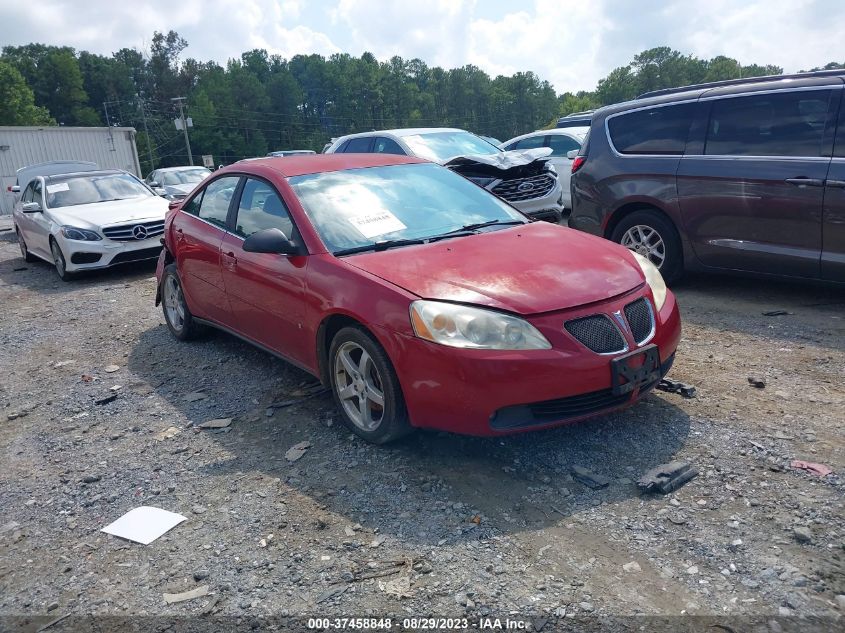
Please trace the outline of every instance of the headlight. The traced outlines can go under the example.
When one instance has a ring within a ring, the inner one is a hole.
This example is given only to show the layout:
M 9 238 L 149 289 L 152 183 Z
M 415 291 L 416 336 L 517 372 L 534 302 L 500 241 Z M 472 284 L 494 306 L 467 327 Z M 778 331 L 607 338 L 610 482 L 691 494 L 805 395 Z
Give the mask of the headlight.
M 482 349 L 515 350 L 538 349 L 550 349 L 551 345 L 543 335 L 528 322 L 518 318 L 488 310 L 434 301 L 419 300 L 412 303 L 410 307 L 411 322 L 416 335 L 421 338 L 452 347 Z
M 550 160 L 546 164 L 546 171 L 557 174 L 557 171 L 554 165 Z
M 61 226 L 61 232 L 64 237 L 71 240 L 84 241 L 97 241 L 102 240 L 102 237 L 98 234 L 96 232 L 71 226 Z
M 652 291 L 657 311 L 661 309 L 665 302 L 667 289 L 661 274 L 655 265 L 649 260 L 638 253 L 631 251 L 641 268 Z

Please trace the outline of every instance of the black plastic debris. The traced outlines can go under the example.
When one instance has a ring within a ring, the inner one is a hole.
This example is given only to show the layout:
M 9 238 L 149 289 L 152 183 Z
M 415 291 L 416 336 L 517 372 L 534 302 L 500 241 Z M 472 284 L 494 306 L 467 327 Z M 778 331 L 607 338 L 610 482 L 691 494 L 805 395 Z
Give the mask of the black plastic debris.
M 664 494 L 673 492 L 698 475 L 698 470 L 689 463 L 682 461 L 676 461 L 660 465 L 646 472 L 637 482 L 637 486 L 644 492 L 658 492 Z
M 592 472 L 583 467 L 575 466 L 572 469 L 572 475 L 574 479 L 594 490 L 602 489 L 608 486 L 610 482 L 610 479 L 601 475 Z
M 115 401 L 118 397 L 116 393 L 111 394 L 95 400 L 94 403 L 96 405 L 104 405 L 109 403 Z
M 749 376 L 747 379 L 749 384 L 756 388 L 761 389 L 765 388 L 767 382 L 762 377 L 754 376 Z
M 788 315 L 792 314 L 785 310 L 773 310 L 771 311 L 767 311 L 762 313 L 764 317 L 765 316 L 771 317 Z
M 664 378 L 663 377 L 655 388 L 659 390 L 670 393 L 678 393 L 685 398 L 694 398 L 696 395 L 696 389 L 694 386 L 675 380 Z

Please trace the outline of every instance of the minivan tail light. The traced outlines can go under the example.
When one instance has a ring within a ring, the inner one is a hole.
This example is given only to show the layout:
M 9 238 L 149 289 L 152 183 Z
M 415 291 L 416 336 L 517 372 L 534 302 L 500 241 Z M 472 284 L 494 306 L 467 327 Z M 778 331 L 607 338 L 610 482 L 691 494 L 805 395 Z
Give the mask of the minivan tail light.
M 573 159 L 571 166 L 571 173 L 575 173 L 583 166 L 586 161 L 586 157 L 580 155 Z

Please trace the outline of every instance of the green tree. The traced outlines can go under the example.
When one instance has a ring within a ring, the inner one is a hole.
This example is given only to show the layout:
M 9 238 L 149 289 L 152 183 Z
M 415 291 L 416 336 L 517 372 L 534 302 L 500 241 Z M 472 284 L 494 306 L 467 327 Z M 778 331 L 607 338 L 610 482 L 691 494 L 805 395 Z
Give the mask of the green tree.
M 14 66 L 0 59 L 0 125 L 24 126 L 29 125 L 56 125 L 55 121 L 46 109 L 35 105 L 34 94 L 19 71 Z

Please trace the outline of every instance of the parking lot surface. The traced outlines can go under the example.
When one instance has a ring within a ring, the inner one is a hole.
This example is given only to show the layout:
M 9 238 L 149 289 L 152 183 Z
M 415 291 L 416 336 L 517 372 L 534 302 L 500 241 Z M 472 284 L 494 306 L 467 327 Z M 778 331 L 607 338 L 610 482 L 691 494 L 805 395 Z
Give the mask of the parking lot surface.
M 657 391 L 628 411 L 554 430 L 491 440 L 420 431 L 395 444 L 376 448 L 357 439 L 339 423 L 329 394 L 313 394 L 310 376 L 228 335 L 214 332 L 196 343 L 175 342 L 154 302 L 153 264 L 117 269 L 62 283 L 46 263 L 24 264 L 15 242 L 0 240 L 0 463 L 0 615 L 36 625 L 66 614 L 150 615 L 210 613 L 251 619 L 272 615 L 433 615 L 471 618 L 512 614 L 539 623 L 575 616 L 692 615 L 750 617 L 767 630 L 834 630 L 845 607 L 845 478 L 845 290 L 815 286 L 719 277 L 691 277 L 676 287 L 685 330 L 670 377 L 696 386 L 695 399 Z M 145 504 L 184 514 L 189 519 L 146 547 L 99 531 L 131 509 Z M 642 496 L 634 481 L 653 466 L 678 459 L 689 461 L 700 475 L 670 495 Z M 609 486 L 594 490 L 572 478 L 574 466 L 609 478 Z M 162 596 L 208 586 L 208 595 L 168 605 Z M 793 459 L 823 464 L 834 472 L 824 477 L 790 466 Z M 231 417 L 228 427 L 200 430 L 195 424 Z M 299 459 L 287 450 L 304 441 Z

